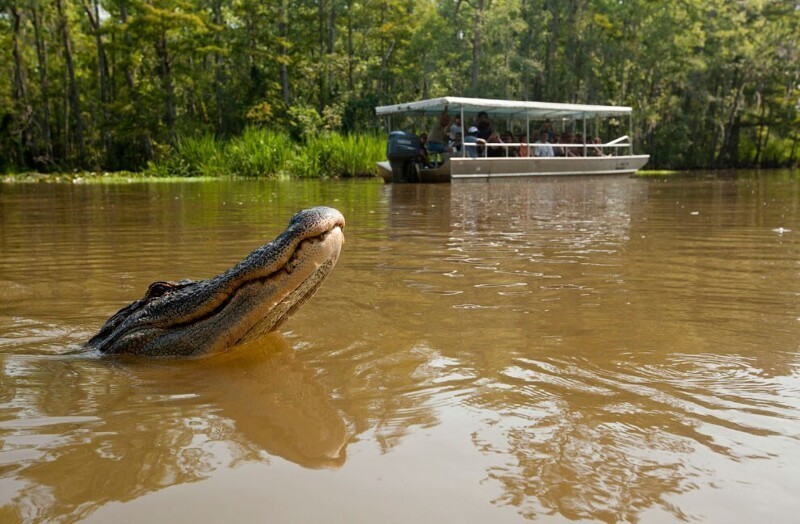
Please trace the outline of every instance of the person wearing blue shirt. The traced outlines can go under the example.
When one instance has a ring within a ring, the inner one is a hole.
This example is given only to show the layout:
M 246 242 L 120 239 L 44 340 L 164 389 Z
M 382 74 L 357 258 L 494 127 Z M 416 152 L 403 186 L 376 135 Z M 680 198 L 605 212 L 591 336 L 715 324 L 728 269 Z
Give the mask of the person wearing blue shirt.
M 463 139 L 466 155 L 464 156 L 471 158 L 477 158 L 477 147 L 475 146 L 465 145 L 468 144 L 478 144 L 479 140 L 477 136 L 478 134 L 478 127 L 473 126 L 468 129 L 467 134 Z

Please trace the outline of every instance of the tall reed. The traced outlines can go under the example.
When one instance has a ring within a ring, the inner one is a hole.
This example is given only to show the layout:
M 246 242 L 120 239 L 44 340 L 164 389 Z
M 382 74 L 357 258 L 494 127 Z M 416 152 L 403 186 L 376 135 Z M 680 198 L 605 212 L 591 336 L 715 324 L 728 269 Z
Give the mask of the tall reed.
M 265 177 L 277 175 L 284 173 L 289 160 L 294 154 L 295 149 L 288 135 L 259 128 L 248 127 L 242 135 L 227 142 L 224 152 L 224 157 L 228 175 L 250 177 Z
M 216 139 L 212 134 L 204 134 L 196 136 L 182 136 L 178 138 L 175 145 L 159 159 L 150 163 L 147 170 L 149 175 L 158 176 L 177 176 L 181 177 L 204 176 L 221 176 L 224 172 L 224 165 L 223 144 Z
M 156 176 L 221 176 L 270 177 L 284 174 L 300 177 L 340 177 L 373 176 L 377 174 L 376 162 L 384 158 L 386 138 L 375 134 L 352 134 L 344 135 L 333 132 L 326 132 L 295 143 L 284 133 L 254 127 L 246 128 L 241 136 L 225 141 L 218 140 L 210 135 L 200 135 L 196 137 L 182 137 L 170 151 L 158 160 L 149 165 L 148 174 Z
M 384 158 L 386 139 L 373 134 L 353 134 L 343 135 L 333 132 L 327 132 L 306 139 L 292 165 L 291 172 L 297 176 L 324 177 L 329 176 L 342 177 L 368 176 L 377 174 L 376 162 Z

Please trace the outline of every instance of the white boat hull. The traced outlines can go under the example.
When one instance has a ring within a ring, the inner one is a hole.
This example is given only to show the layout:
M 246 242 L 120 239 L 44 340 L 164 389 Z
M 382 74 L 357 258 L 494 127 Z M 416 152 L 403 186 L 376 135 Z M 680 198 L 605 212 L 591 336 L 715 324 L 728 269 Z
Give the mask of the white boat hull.
M 483 158 L 475 159 L 451 158 L 451 178 L 475 178 L 531 176 L 580 175 L 618 174 L 632 174 L 645 165 L 650 155 L 636 155 L 634 156 L 588 157 L 532 157 L 510 158 Z
M 590 157 L 555 157 L 469 158 L 450 157 L 440 168 L 420 171 L 420 182 L 442 182 L 451 179 L 469 179 L 513 177 L 579 175 L 632 174 L 643 167 L 649 159 L 649 155 L 629 155 L 627 156 Z M 391 168 L 388 162 L 379 162 L 378 166 L 381 175 L 387 183 L 391 181 Z

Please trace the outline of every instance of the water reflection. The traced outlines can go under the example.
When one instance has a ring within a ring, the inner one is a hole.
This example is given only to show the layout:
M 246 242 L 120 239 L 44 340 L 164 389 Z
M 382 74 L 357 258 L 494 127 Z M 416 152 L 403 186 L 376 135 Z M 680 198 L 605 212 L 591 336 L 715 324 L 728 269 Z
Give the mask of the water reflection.
M 296 521 L 382 519 L 390 510 L 397 520 L 516 522 L 520 519 L 630 521 L 783 521 L 798 512 L 800 429 L 800 278 L 800 186 L 796 177 L 753 176 L 654 180 L 582 177 L 426 186 L 236 183 L 128 188 L 15 188 L 1 194 L 0 265 L 0 440 L 0 520 L 10 513 L 82 516 L 106 501 L 139 499 L 138 504 L 106 505 L 121 510 L 170 503 L 177 492 L 189 493 L 202 517 L 225 518 L 207 495 L 213 492 L 260 515 L 279 506 Z M 224 268 L 283 227 L 288 216 L 310 203 L 335 205 L 348 217 L 348 240 L 337 268 L 318 294 L 286 324 L 282 339 L 230 360 L 181 363 L 135 363 L 53 355 L 91 335 L 100 323 L 157 279 L 202 278 Z M 70 468 L 91 491 L 70 481 Z M 275 499 L 260 506 L 267 490 Z
M 271 336 L 222 356 L 192 361 L 167 361 L 157 362 L 72 358 L 6 356 L 1 360 L 5 380 L 0 388 L 3 420 L 0 424 L 4 484 L 9 488 L 0 504 L 11 502 L 25 519 L 44 519 L 59 515 L 83 516 L 109 501 L 129 501 L 155 489 L 208 478 L 216 469 L 279 457 L 308 468 L 338 468 L 344 463 L 348 434 L 343 418 L 331 403 L 330 394 L 315 380 L 313 372 L 297 360 L 281 336 Z
M 422 320 L 397 315 L 396 320 L 442 351 L 450 375 L 463 375 L 461 402 L 474 407 L 484 423 L 472 435 L 477 449 L 502 463 L 486 470 L 506 491 L 495 503 L 516 506 L 526 518 L 557 514 L 570 519 L 633 520 L 655 508 L 677 519 L 688 520 L 692 516 L 673 501 L 679 496 L 720 485 L 704 462 L 774 460 L 785 450 L 797 448 L 800 420 L 796 413 L 798 386 L 786 386 L 796 380 L 798 368 L 796 302 L 796 243 L 776 247 L 771 229 L 752 230 L 751 208 L 762 216 L 759 222 L 793 223 L 799 210 L 782 204 L 770 209 L 746 194 L 764 195 L 764 187 L 712 182 L 670 194 L 670 188 L 630 180 L 584 179 L 453 184 L 445 195 L 439 187 L 387 189 L 390 203 L 389 239 L 393 247 L 380 266 L 413 296 Z M 652 192 L 659 194 L 655 210 Z

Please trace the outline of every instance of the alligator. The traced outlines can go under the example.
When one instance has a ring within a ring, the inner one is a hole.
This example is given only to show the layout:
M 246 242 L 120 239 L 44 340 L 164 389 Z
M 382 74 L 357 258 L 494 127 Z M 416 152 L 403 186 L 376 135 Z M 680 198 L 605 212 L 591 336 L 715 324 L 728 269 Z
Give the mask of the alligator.
M 314 294 L 335 265 L 344 241 L 344 218 L 339 211 L 325 206 L 302 210 L 291 219 L 286 230 L 274 240 L 258 248 L 236 265 L 216 277 L 205 280 L 158 281 L 151 284 L 142 299 L 134 301 L 109 318 L 96 335 L 83 346 L 106 355 L 127 354 L 160 357 L 199 356 L 223 351 L 276 330 Z

